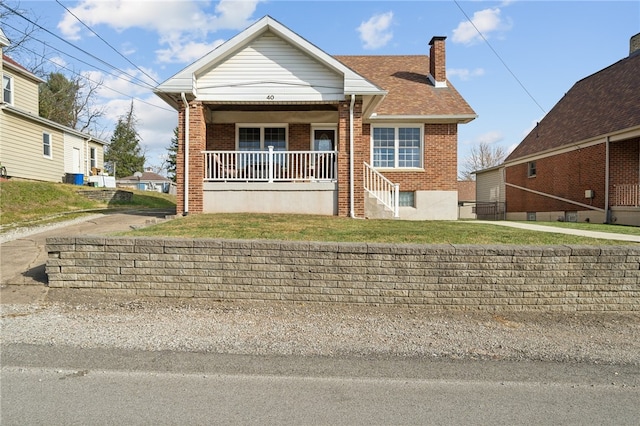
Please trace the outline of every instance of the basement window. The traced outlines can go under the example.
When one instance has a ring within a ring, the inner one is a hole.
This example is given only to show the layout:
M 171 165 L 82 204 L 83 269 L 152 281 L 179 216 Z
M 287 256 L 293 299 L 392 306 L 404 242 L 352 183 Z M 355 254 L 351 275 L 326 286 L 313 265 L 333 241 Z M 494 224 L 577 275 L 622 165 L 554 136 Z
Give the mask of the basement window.
M 415 192 L 405 191 L 400 191 L 399 194 L 399 206 L 402 207 L 415 207 Z
M 527 212 L 527 221 L 536 221 L 536 212 Z

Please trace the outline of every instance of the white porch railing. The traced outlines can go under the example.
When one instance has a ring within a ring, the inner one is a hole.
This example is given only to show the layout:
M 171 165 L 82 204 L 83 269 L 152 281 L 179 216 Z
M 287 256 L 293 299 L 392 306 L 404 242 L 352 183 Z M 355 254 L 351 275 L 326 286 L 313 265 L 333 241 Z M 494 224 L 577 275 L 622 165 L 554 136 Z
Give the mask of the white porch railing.
M 399 184 L 395 184 L 378 172 L 366 162 L 364 164 L 364 187 L 367 192 L 371 194 L 392 211 L 395 218 L 399 218 Z
M 203 151 L 204 161 L 204 181 L 215 182 L 305 182 L 333 182 L 337 181 L 336 165 L 337 151 L 276 151 L 270 146 L 268 151 Z
M 620 207 L 640 207 L 640 184 L 623 184 L 619 185 L 614 185 L 614 195 L 613 206 Z

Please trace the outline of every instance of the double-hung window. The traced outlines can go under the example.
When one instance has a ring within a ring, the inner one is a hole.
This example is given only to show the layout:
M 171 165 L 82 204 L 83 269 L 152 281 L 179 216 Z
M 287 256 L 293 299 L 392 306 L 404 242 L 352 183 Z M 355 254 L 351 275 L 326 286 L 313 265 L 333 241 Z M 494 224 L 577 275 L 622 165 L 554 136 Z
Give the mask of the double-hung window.
M 52 158 L 52 145 L 51 134 L 47 133 L 43 133 L 43 139 L 42 137 L 43 145 L 43 156 L 46 158 Z
M 13 78 L 7 75 L 3 75 L 3 100 L 4 102 L 9 104 L 13 104 Z
M 256 126 L 248 125 L 248 126 L 238 127 L 238 150 L 243 151 L 267 151 L 269 146 L 273 146 L 275 151 L 286 151 L 287 147 L 287 130 L 286 126 Z
M 269 161 L 266 152 L 271 145 L 274 151 L 287 151 L 287 129 L 286 125 L 239 125 L 237 128 L 237 145 L 239 151 L 250 151 L 256 153 L 248 154 L 241 154 L 236 163 L 240 168 L 253 167 L 262 167 Z M 279 157 L 275 156 L 274 162 L 279 164 Z
M 415 126 L 375 126 L 372 130 L 372 147 L 373 167 L 382 168 L 422 168 L 422 126 Z

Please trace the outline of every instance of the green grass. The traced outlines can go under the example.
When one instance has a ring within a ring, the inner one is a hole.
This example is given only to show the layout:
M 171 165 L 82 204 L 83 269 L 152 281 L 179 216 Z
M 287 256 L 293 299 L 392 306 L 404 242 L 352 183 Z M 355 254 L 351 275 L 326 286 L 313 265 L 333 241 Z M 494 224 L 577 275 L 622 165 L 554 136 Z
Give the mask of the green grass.
M 140 191 L 134 191 L 133 201 L 129 203 L 105 203 L 93 201 L 77 193 L 78 189 L 86 190 L 91 188 L 59 183 L 8 180 L 0 183 L 0 224 L 3 230 L 23 226 L 49 223 L 76 217 L 88 211 L 110 208 L 170 208 L 175 207 L 175 197 L 164 194 Z
M 373 242 L 396 243 L 437 244 L 512 244 L 535 245 L 584 244 L 594 245 L 609 244 L 631 244 L 629 243 L 550 233 L 530 231 L 488 224 L 473 223 L 468 221 L 418 221 L 376 220 L 358 220 L 326 216 L 299 215 L 243 214 L 204 214 L 190 216 L 126 233 L 129 236 L 140 236 L 237 239 L 264 239 L 337 242 Z

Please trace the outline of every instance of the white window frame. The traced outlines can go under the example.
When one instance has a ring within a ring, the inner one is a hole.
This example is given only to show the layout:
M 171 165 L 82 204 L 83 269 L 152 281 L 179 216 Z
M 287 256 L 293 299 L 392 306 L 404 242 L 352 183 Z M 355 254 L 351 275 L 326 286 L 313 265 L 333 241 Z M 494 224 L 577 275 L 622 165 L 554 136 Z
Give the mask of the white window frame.
M 239 134 L 241 128 L 260 128 L 260 151 L 267 151 L 268 147 L 265 143 L 264 136 L 265 138 L 265 128 L 285 128 L 285 151 L 288 151 L 289 147 L 289 138 L 288 131 L 289 129 L 288 124 L 282 123 L 236 123 L 236 129 L 235 142 L 236 150 L 240 151 L 239 144 Z
M 3 101 L 8 104 L 13 105 L 14 103 L 14 78 L 11 76 L 3 73 Z M 8 93 L 9 91 L 9 99 L 6 99 L 5 94 L 5 81 L 7 81 L 9 86 Z
M 312 124 L 310 134 L 310 150 L 315 152 L 314 141 L 314 137 L 315 131 L 334 131 L 334 151 L 337 151 L 338 139 L 338 127 L 332 124 Z
M 379 124 L 371 125 L 370 146 L 370 155 L 371 163 L 375 169 L 380 169 L 424 170 L 424 125 L 422 124 L 411 123 L 401 124 L 394 124 L 390 123 L 388 124 Z M 415 128 L 419 129 L 420 135 L 420 142 L 419 151 L 420 161 L 418 167 L 399 167 L 399 128 Z M 376 166 L 374 163 L 374 128 L 394 128 L 394 167 L 386 167 Z
M 51 134 L 47 132 L 43 132 L 42 135 L 42 146 L 43 152 L 42 150 L 43 156 L 44 158 L 51 159 L 53 158 L 53 143 L 52 136 Z M 45 147 L 48 147 L 49 154 L 47 155 L 45 152 Z
M 89 147 L 90 161 L 90 169 L 97 168 L 97 148 L 95 147 Z
M 535 160 L 531 161 L 530 160 L 527 164 L 527 177 L 531 178 L 536 177 L 537 173 L 537 164 Z

